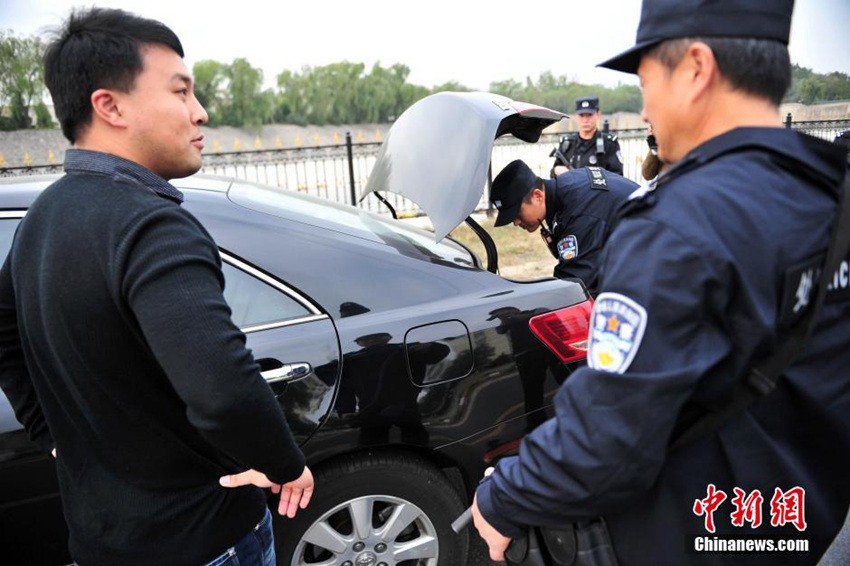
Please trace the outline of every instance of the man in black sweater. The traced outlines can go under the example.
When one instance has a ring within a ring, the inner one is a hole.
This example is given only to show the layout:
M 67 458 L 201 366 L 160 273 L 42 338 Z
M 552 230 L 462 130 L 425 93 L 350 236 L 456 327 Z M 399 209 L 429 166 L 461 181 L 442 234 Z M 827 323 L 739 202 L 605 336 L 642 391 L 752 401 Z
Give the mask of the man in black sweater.
M 166 180 L 192 174 L 200 168 L 205 111 L 195 97 L 179 40 L 165 25 L 116 10 L 93 9 L 71 15 L 59 38 L 48 48 L 44 75 L 64 133 L 75 147 L 66 153 L 66 176 L 47 188 L 27 212 L 0 276 L 0 384 L 33 441 L 55 455 L 72 556 L 81 566 L 149 564 L 187 565 L 238 563 L 268 566 L 274 563 L 271 519 L 263 492 L 252 484 L 281 493 L 279 511 L 291 517 L 309 502 L 314 480 L 269 387 L 265 383 L 225 302 L 218 249 L 202 225 L 180 206 L 183 195 Z

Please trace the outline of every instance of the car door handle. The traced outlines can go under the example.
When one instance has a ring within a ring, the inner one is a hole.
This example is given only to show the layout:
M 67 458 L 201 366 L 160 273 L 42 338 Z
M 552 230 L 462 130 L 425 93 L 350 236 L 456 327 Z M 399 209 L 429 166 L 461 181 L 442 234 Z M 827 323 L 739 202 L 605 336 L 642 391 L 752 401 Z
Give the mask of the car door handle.
M 309 363 L 303 362 L 296 362 L 298 363 L 285 364 L 281 367 L 260 372 L 264 379 L 269 383 L 285 382 L 290 383 L 301 380 L 312 373 L 312 368 Z

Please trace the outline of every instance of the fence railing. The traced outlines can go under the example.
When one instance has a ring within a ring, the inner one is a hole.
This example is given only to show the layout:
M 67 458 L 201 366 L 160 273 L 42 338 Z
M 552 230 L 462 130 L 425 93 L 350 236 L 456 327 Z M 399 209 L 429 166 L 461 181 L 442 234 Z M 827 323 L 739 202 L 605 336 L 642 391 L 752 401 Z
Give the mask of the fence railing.
M 227 176 L 247 181 L 277 186 L 342 203 L 355 204 L 370 211 L 386 213 L 388 208 L 372 196 L 359 202 L 380 148 L 381 143 L 353 143 L 348 133 L 344 144 L 237 152 L 205 153 L 202 173 Z M 494 146 L 491 159 L 492 173 L 496 174 L 512 160 L 523 159 L 539 176 L 546 178 L 553 163 L 550 153 L 564 133 L 542 134 L 538 143 L 528 144 L 510 136 L 498 139 Z M 612 130 L 608 133 L 617 136 L 622 152 L 625 176 L 641 184 L 641 165 L 647 153 L 646 130 L 641 128 Z M 793 122 L 789 113 L 784 125 L 814 136 L 831 141 L 841 132 L 850 128 L 850 120 L 803 121 Z M 62 173 L 62 165 L 54 165 L 0 168 L 0 177 Z M 397 195 L 384 195 L 397 212 L 403 215 L 413 215 L 420 212 L 416 204 Z M 488 207 L 486 190 L 479 204 L 482 209 Z

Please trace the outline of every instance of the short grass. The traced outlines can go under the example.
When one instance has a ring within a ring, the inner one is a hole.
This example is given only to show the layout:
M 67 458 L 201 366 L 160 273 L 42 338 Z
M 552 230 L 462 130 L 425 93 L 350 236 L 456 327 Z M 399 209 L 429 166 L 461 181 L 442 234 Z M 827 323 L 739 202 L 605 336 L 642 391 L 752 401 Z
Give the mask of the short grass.
M 499 254 L 499 272 L 503 277 L 520 280 L 538 279 L 542 277 L 551 276 L 556 262 L 547 249 L 538 232 L 529 233 L 520 228 L 510 225 L 497 228 L 493 227 L 495 216 L 491 218 L 479 217 L 478 221 L 490 235 L 494 241 Z M 486 262 L 486 254 L 479 238 L 465 223 L 450 233 L 451 237 L 469 247 L 481 258 L 482 262 Z

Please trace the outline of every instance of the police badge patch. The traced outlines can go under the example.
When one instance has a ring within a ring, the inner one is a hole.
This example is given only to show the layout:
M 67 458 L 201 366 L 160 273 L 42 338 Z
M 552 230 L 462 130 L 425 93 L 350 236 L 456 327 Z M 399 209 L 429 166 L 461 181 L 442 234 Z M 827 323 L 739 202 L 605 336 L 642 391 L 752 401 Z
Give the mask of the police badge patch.
M 558 241 L 557 247 L 559 256 L 562 261 L 567 261 L 573 259 L 577 256 L 577 238 L 573 235 L 569 235 Z
M 591 327 L 589 341 L 588 365 L 594 369 L 622 374 L 629 367 L 637 352 L 645 330 L 647 321 L 647 314 L 645 309 L 630 298 L 618 293 L 604 292 L 597 297 L 591 316 Z
M 601 168 L 589 166 L 585 168 L 587 172 L 589 180 L 593 189 L 608 190 L 607 180 Z

